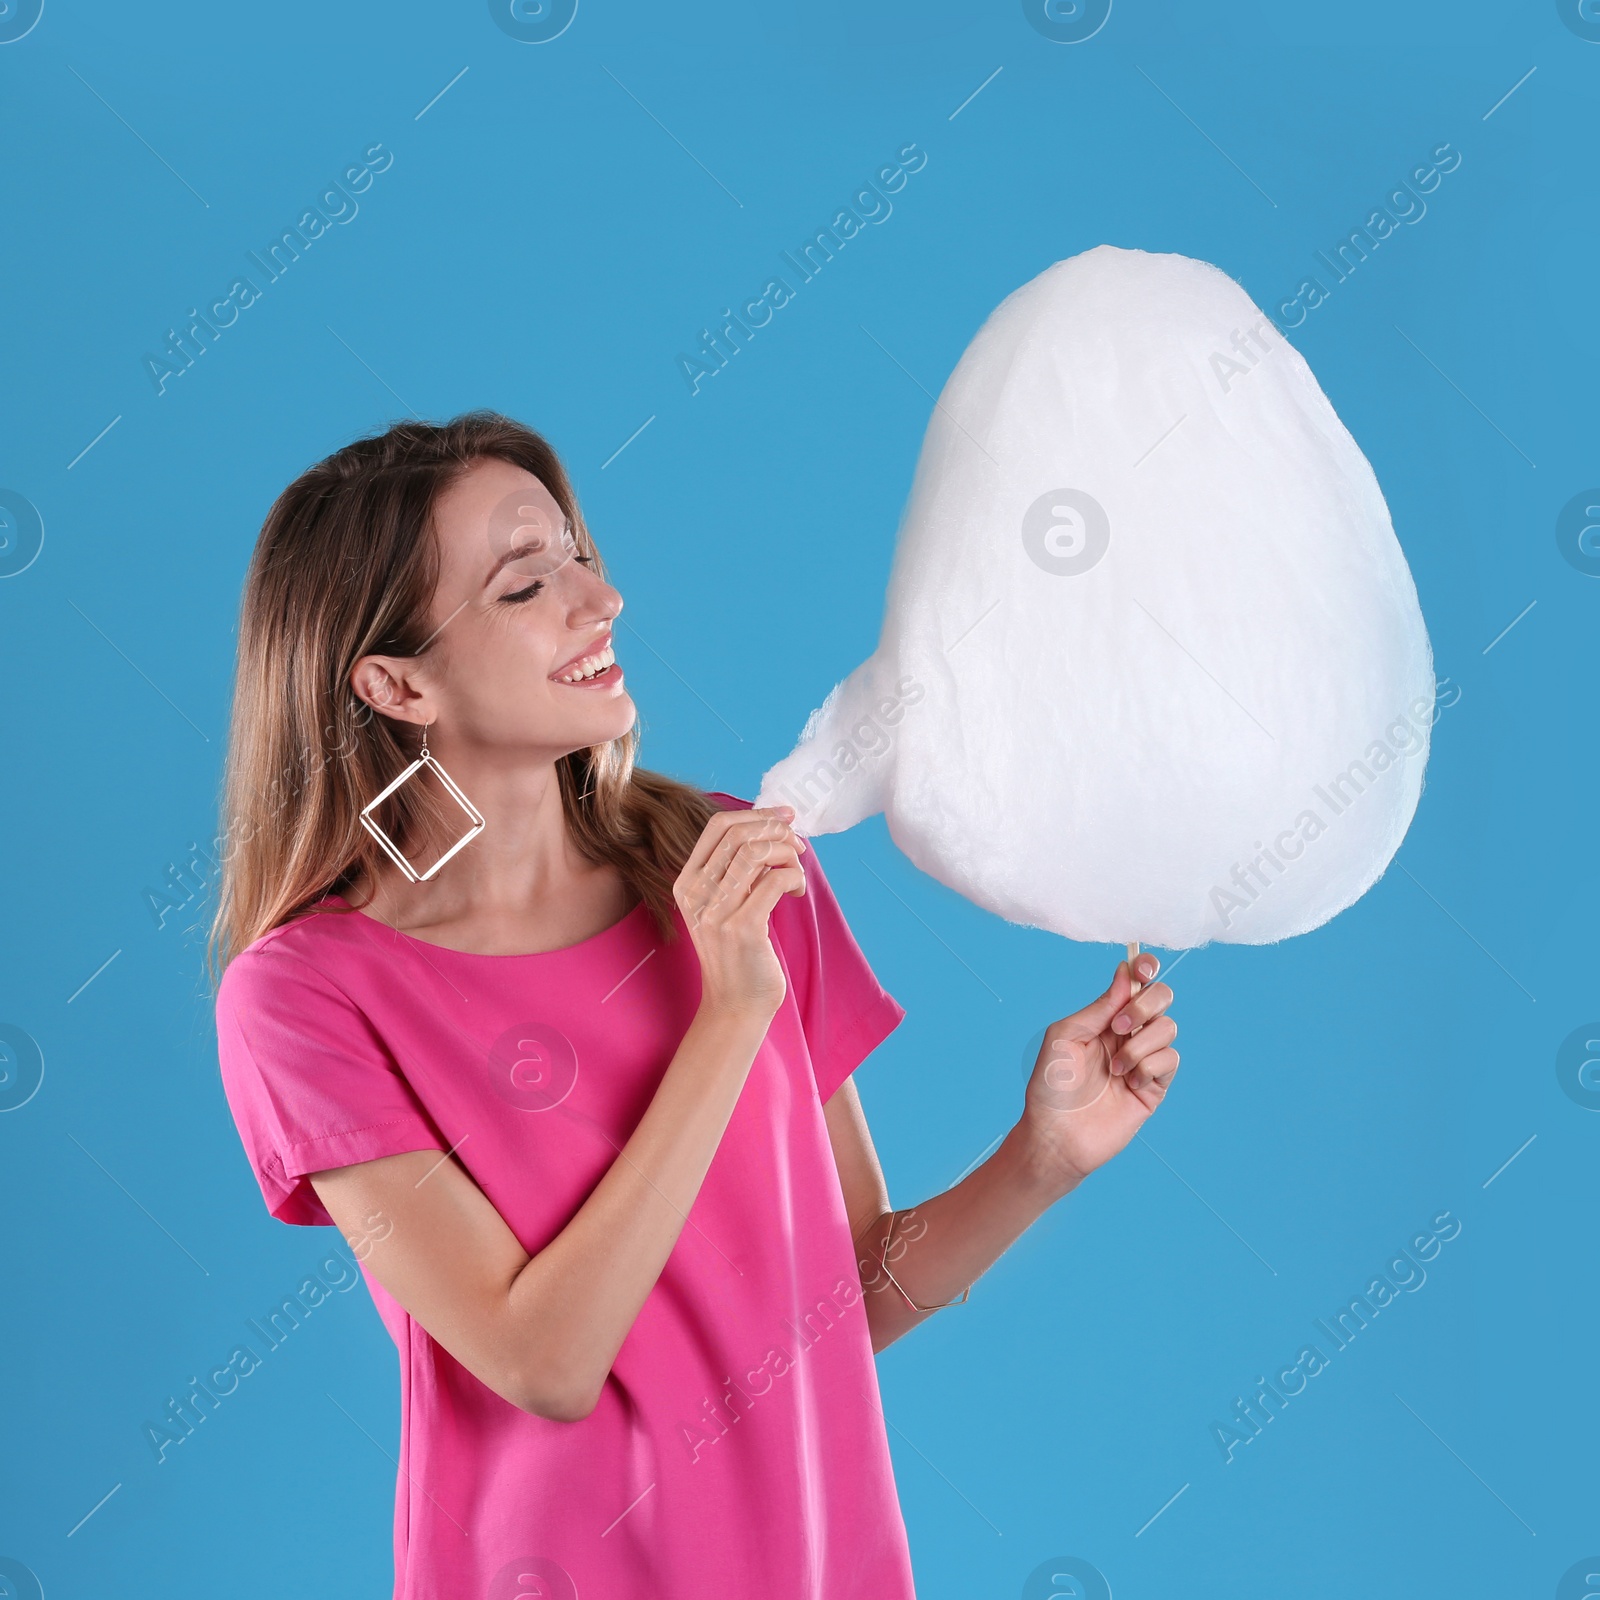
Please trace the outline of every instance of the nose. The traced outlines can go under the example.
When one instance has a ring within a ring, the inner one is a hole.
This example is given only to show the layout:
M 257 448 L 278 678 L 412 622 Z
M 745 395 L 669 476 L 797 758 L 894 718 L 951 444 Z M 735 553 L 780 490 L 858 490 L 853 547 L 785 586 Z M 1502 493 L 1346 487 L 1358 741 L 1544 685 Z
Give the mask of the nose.
M 611 620 L 622 610 L 624 602 L 620 592 L 586 566 L 575 562 L 570 564 L 570 568 L 580 575 L 574 588 L 569 614 L 569 626 L 578 629 L 597 620 Z

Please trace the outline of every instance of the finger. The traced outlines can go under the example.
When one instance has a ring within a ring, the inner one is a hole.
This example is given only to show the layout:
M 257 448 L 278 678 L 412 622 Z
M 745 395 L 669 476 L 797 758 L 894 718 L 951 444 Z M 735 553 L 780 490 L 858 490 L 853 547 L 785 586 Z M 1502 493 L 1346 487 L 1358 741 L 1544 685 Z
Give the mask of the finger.
M 745 813 L 730 809 L 721 809 L 709 818 L 683 866 L 681 874 L 686 877 L 700 871 L 728 828 Z
M 713 912 L 720 917 L 731 916 L 745 901 L 753 885 L 758 885 L 774 871 L 793 869 L 801 872 L 797 848 L 782 841 L 757 839 L 747 841 L 738 848 L 723 875 L 714 882 L 702 882 L 701 893 L 694 897 L 699 918 Z
M 1089 1038 L 1106 1030 L 1111 1019 L 1128 1001 L 1132 992 L 1132 984 L 1127 961 L 1118 962 L 1111 984 L 1103 994 L 1069 1018 L 1063 1019 L 1063 1024 L 1074 1028 L 1075 1032 L 1086 1032 Z
M 1111 1062 L 1111 1072 L 1116 1075 L 1126 1074 L 1149 1057 L 1171 1043 L 1177 1033 L 1177 1023 L 1169 1017 L 1161 1017 L 1154 1020 L 1125 1041 L 1117 1051 Z
M 743 846 L 765 838 L 768 847 L 779 841 L 787 842 L 791 836 L 781 819 L 767 818 L 754 822 L 731 822 L 721 830 L 722 834 L 697 870 L 691 871 L 686 867 L 674 886 L 681 905 L 694 905 L 702 909 L 717 895 L 718 889 Z
M 1179 1067 L 1179 1053 L 1169 1047 L 1159 1050 L 1148 1057 L 1133 1071 L 1126 1075 L 1125 1081 L 1130 1089 L 1152 1111 L 1164 1098 Z
M 786 823 L 794 814 L 793 808 L 784 806 L 773 808 L 731 808 L 721 809 L 709 819 L 684 864 L 682 872 L 688 874 L 699 872 L 722 841 L 729 829 L 751 818 L 771 819 L 776 818 Z
M 1173 991 L 1166 983 L 1156 983 L 1147 986 L 1116 1011 L 1109 1026 L 1114 1035 L 1127 1035 L 1162 1014 L 1173 999 Z
M 756 817 L 747 811 L 741 819 L 728 827 L 711 851 L 700 872 L 714 879 L 723 875 L 739 851 L 747 845 L 755 843 L 781 843 L 799 848 L 798 837 L 784 818 L 766 814 Z
M 743 902 L 730 917 L 730 921 L 759 919 L 764 923 L 779 900 L 787 893 L 802 894 L 806 891 L 803 870 L 797 865 L 792 867 L 779 867 L 771 870 L 751 889 Z
M 1146 951 L 1140 953 L 1132 962 L 1132 975 L 1135 981 L 1145 984 L 1153 980 L 1160 969 L 1160 961 L 1153 953 Z
M 735 851 L 720 882 L 737 896 L 761 879 L 764 873 L 775 868 L 799 865 L 799 852 L 797 843 L 787 839 L 758 838 L 746 841 Z

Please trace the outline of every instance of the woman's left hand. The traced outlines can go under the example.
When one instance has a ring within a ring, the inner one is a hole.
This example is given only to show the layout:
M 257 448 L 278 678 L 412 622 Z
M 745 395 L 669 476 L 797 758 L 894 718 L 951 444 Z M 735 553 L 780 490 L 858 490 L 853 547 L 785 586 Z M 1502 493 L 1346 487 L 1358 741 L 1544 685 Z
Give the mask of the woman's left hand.
M 1178 1028 L 1167 1012 L 1174 995 L 1165 983 L 1151 983 L 1160 964 L 1149 952 L 1137 955 L 1132 976 L 1127 961 L 1120 962 L 1106 993 L 1075 1014 L 1049 1025 L 1027 1088 L 1023 1124 L 1046 1174 L 1066 1190 L 1120 1152 L 1163 1100 L 1180 1060 L 1171 1045 Z M 1133 994 L 1133 975 L 1146 986 Z

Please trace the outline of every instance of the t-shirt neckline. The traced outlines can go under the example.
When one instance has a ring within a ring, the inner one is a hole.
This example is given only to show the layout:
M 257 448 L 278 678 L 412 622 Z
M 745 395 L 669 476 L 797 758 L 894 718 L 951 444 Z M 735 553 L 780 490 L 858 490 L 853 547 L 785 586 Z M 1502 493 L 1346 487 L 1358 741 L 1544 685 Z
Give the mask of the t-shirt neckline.
M 568 945 L 542 951 L 501 953 L 464 951 L 428 941 L 386 923 L 353 906 L 341 894 L 329 893 L 323 897 L 323 903 L 334 901 L 345 907 L 344 915 L 352 916 L 395 937 L 423 947 L 427 950 L 469 961 L 529 961 L 587 951 L 631 926 L 641 913 L 649 915 L 648 903 L 641 899 L 617 921 L 587 938 Z

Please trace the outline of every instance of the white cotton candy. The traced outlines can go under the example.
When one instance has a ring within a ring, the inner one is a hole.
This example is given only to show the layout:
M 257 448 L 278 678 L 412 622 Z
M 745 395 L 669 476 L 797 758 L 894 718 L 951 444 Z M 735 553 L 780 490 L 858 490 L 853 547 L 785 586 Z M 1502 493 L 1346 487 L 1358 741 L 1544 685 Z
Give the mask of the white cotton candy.
M 878 649 L 814 711 L 795 750 L 766 774 L 756 804 L 794 804 L 801 832 L 834 833 L 882 810 L 895 843 L 922 870 L 1004 918 L 1078 939 L 1184 948 L 1211 941 L 1261 944 L 1315 928 L 1360 897 L 1393 858 L 1418 803 L 1436 698 L 1431 654 L 1415 588 L 1373 472 L 1302 359 L 1230 277 L 1198 259 L 1101 246 L 1052 266 L 995 309 L 948 380 L 928 427 L 897 546 Z

